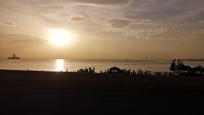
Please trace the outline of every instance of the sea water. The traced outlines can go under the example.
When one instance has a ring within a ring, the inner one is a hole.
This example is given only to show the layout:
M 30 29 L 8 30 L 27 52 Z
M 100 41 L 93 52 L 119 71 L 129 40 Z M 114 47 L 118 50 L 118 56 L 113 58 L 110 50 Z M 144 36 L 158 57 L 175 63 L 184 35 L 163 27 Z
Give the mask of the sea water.
M 43 71 L 65 71 L 74 72 L 80 69 L 89 68 L 89 67 L 94 68 L 95 68 L 96 72 L 104 71 L 111 67 L 116 66 L 122 69 L 127 69 L 136 70 L 140 69 L 146 71 L 146 70 L 155 71 L 169 71 L 171 60 L 79 60 L 59 59 L 21 59 L 17 60 L 13 59 L 0 59 L 0 69 L 15 70 L 24 70 Z M 184 61 L 183 62 L 183 63 L 192 67 L 198 66 L 199 65 L 204 66 L 204 61 L 195 60 L 191 61 L 188 60 Z

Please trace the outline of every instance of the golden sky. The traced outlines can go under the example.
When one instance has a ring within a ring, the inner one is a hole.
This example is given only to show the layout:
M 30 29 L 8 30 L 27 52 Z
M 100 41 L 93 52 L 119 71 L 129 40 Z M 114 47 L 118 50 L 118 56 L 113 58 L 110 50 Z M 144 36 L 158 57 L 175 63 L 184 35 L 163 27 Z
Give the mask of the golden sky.
M 22 58 L 59 58 L 82 59 L 161 59 L 184 58 L 204 58 L 204 5 L 204 0 L 0 0 L 0 58 L 6 58 L 14 52 Z M 52 38 L 52 30 L 66 31 L 69 35 L 71 42 L 66 44 L 62 47 L 58 47 L 50 43 Z

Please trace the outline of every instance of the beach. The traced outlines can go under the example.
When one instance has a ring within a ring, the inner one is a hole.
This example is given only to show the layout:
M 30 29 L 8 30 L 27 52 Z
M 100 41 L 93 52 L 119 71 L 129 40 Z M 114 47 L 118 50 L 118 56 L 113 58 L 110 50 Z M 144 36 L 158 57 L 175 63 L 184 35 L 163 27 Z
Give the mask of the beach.
M 0 106 L 0 115 L 108 115 L 173 115 L 177 114 L 182 115 L 204 115 L 204 30 L 204 0 L 97 0 L 0 0 Z
M 202 113 L 202 105 L 204 101 L 203 97 L 204 95 L 204 77 L 185 77 L 180 79 L 176 78 L 171 79 L 155 78 L 148 79 L 144 77 L 131 78 L 118 75 L 108 75 L 93 73 L 58 72 L 23 71 L 0 70 L 0 101 L 2 106 L 1 115 L 14 114 L 26 114 L 33 115 L 40 114 L 38 115 L 50 114 L 98 114 L 116 114 L 120 115 L 125 114 L 138 114 L 143 115 L 155 113 L 156 114 L 195 114 L 193 115 Z

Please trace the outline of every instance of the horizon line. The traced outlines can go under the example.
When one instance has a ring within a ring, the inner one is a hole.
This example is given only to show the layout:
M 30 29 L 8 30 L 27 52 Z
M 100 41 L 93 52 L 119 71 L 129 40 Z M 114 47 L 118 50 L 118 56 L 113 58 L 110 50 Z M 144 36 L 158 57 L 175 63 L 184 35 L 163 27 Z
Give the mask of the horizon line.
M 94 60 L 92 61 L 97 60 L 95 61 L 99 60 L 97 61 L 101 60 L 104 61 L 102 60 L 107 61 L 114 61 L 112 60 L 119 61 L 152 61 L 156 60 L 154 61 L 158 60 L 160 61 L 171 60 L 176 59 L 185 60 L 189 60 L 194 61 L 192 60 L 200 61 L 204 61 L 204 58 L 179 58 L 165 59 L 148 59 L 150 58 L 146 59 L 145 58 L 143 59 L 127 59 L 129 58 L 121 59 L 114 59 L 108 58 L 110 59 L 106 58 L 101 59 L 99 58 L 94 58 L 96 59 L 90 58 L 22 58 L 19 60 L 24 59 L 60 59 L 75 60 L 88 60 L 86 61 L 91 60 L 89 61 Z M 9 59 L 7 58 L 0 58 L 1 59 Z

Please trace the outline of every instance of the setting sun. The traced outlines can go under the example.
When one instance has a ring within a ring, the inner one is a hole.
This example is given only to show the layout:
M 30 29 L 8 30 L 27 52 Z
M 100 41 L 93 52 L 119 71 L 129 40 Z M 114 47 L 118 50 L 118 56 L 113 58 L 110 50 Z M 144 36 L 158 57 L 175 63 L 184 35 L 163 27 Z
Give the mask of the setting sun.
M 50 33 L 50 38 L 51 44 L 59 47 L 64 46 L 70 44 L 71 40 L 71 36 L 70 33 L 67 32 L 67 31 L 59 29 L 51 29 L 49 35 Z

